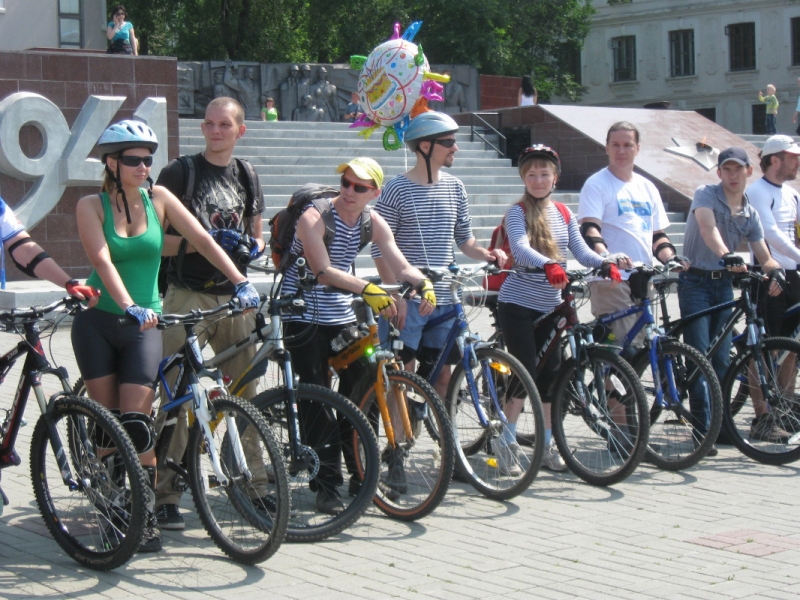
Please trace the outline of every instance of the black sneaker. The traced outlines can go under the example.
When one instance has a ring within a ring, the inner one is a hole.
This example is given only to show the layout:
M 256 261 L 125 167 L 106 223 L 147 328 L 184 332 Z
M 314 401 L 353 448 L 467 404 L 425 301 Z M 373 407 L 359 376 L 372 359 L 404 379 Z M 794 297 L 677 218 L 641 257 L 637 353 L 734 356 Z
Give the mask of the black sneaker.
M 335 488 L 331 490 L 323 486 L 319 486 L 316 497 L 316 510 L 320 513 L 335 516 L 344 511 L 344 506 L 338 491 Z
M 149 512 L 147 518 L 141 542 L 137 552 L 144 553 L 159 552 L 162 548 L 162 536 L 155 513 Z
M 162 504 L 156 508 L 156 515 L 159 528 L 166 530 L 183 530 L 185 527 L 185 522 L 176 504 Z
M 349 480 L 348 489 L 348 495 L 351 497 L 356 497 L 360 493 L 362 486 L 362 481 L 358 475 L 352 475 Z
M 388 474 L 384 482 L 386 486 L 400 494 L 404 494 L 408 492 L 408 487 L 403 463 L 405 456 L 405 452 L 402 447 L 398 446 L 393 449 L 388 447 L 384 450 L 382 460 L 388 465 Z

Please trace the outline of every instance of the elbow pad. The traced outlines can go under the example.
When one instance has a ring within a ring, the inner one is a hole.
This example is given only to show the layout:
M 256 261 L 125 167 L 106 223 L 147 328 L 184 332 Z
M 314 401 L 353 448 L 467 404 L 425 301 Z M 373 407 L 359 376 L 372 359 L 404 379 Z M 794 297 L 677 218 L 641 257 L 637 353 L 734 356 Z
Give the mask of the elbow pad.
M 43 251 L 36 255 L 27 265 L 23 265 L 18 262 L 13 253 L 14 250 L 21 245 L 29 242 L 33 242 L 32 238 L 28 237 L 20 240 L 9 246 L 8 251 L 10 257 L 18 269 L 29 277 L 36 278 L 34 271 L 38 264 L 50 256 L 47 252 Z
M 600 243 L 607 245 L 604 239 L 598 234 L 601 234 L 601 226 L 592 222 L 583 222 L 580 227 L 580 231 L 581 235 L 589 247 L 593 251 L 596 244 Z M 589 235 L 589 228 L 595 228 L 598 235 Z

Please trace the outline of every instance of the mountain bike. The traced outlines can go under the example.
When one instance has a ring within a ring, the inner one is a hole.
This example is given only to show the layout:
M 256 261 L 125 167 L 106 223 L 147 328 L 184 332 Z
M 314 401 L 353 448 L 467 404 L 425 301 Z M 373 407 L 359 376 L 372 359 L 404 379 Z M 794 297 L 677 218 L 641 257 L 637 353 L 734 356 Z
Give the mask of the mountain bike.
M 62 317 L 81 309 L 80 302 L 73 298 L 64 298 L 46 306 L 0 313 L 0 320 L 7 330 L 21 335 L 24 339 L 0 358 L 0 381 L 4 380 L 17 360 L 24 356 L 24 365 L 11 407 L 7 409 L 0 430 L 0 470 L 21 464 L 15 444 L 31 389 L 42 412 L 32 434 L 30 448 L 30 472 L 36 501 L 48 530 L 64 551 L 80 564 L 96 570 L 110 570 L 125 564 L 139 547 L 146 518 L 147 505 L 152 499 L 148 484 L 134 447 L 118 419 L 108 410 L 89 398 L 72 395 L 66 368 L 50 366 L 42 345 L 40 324 L 47 314 L 63 308 Z M 49 398 L 44 397 L 42 376 L 55 376 L 63 389 Z M 0 489 L 1 507 L 8 504 L 8 499 Z M 57 316 L 52 323 L 54 332 L 60 320 Z

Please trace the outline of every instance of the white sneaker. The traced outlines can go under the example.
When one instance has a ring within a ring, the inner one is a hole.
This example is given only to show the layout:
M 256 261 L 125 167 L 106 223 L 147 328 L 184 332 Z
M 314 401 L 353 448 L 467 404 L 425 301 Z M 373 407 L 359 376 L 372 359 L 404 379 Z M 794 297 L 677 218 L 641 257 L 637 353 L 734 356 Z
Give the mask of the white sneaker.
M 522 470 L 519 464 L 519 454 L 520 446 L 515 442 L 509 443 L 501 438 L 498 438 L 493 441 L 493 448 L 498 467 L 501 475 L 513 477 L 518 477 L 522 474 Z
M 542 467 L 546 468 L 552 471 L 562 472 L 567 470 L 567 466 L 560 454 L 555 444 L 552 441 L 549 446 L 545 450 L 544 456 L 542 462 Z

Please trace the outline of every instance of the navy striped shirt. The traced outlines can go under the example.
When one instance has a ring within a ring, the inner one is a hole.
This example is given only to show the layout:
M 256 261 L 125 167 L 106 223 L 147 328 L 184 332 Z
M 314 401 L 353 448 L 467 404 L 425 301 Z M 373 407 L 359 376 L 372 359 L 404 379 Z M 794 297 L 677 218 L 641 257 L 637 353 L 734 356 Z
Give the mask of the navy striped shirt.
M 423 185 L 412 182 L 404 173 L 387 182 L 374 209 L 386 220 L 394 235 L 398 247 L 410 264 L 416 267 L 440 268 L 449 266 L 455 259 L 453 240 L 459 247 L 473 237 L 471 221 L 468 208 L 468 199 L 463 183 L 455 177 L 446 173 L 440 173 L 440 180 L 432 185 Z M 450 304 L 450 293 L 449 282 L 444 281 L 433 285 L 438 305 Z M 380 249 L 373 243 L 372 255 L 375 259 L 381 256 Z
M 308 306 L 307 310 L 301 315 L 284 315 L 284 321 L 297 321 L 310 322 L 327 325 L 339 325 L 354 322 L 356 318 L 352 306 L 353 294 L 323 292 L 323 285 L 316 285 L 312 291 L 306 292 L 305 296 Z M 346 225 L 337 212 L 332 202 L 328 200 L 331 205 L 331 212 L 335 220 L 336 230 L 329 251 L 331 266 L 345 272 L 349 272 L 358 254 L 361 234 L 361 216 L 353 227 Z M 282 294 L 293 294 L 297 288 L 297 267 L 293 265 L 287 270 L 282 287 Z M 291 253 L 300 256 L 303 252 L 303 246 L 296 234 L 291 247 Z M 313 205 L 309 204 L 305 210 L 312 209 Z
M 498 298 L 500 302 L 512 303 L 544 313 L 550 312 L 561 303 L 561 291 L 550 285 L 544 272 L 538 273 L 528 273 L 516 268 L 502 285 Z M 571 211 L 568 226 L 557 207 L 551 201 L 547 208 L 546 216 L 552 237 L 556 243 L 562 258 L 560 265 L 566 269 L 567 249 L 571 251 L 576 260 L 586 267 L 600 267 L 604 259 L 590 249 L 582 238 L 577 220 Z M 508 209 L 504 219 L 506 233 L 514 260 L 515 267 L 542 267 L 553 259 L 530 247 L 524 210 L 519 204 L 515 204 Z

